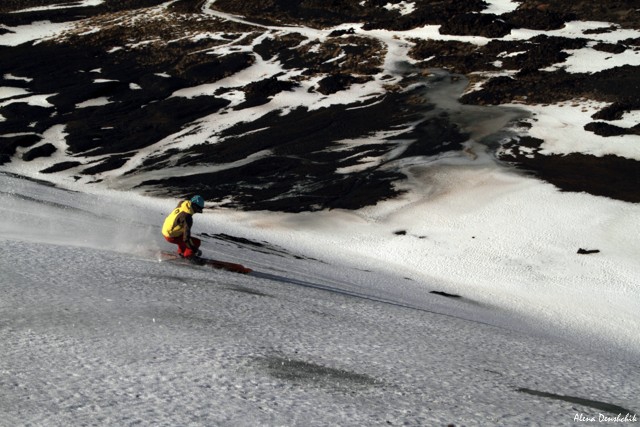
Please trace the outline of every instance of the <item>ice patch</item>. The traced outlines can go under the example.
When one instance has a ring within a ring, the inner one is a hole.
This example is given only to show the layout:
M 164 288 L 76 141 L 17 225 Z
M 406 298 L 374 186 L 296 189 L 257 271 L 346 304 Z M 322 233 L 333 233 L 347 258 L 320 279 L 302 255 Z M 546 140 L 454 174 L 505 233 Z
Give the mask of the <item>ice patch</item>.
M 81 108 L 94 107 L 103 106 L 111 103 L 111 102 L 108 97 L 100 97 L 84 101 L 78 104 L 76 104 L 76 108 Z
M 4 27 L 11 32 L 0 35 L 0 45 L 9 46 L 16 46 L 25 43 L 30 42 L 57 35 L 74 27 L 74 23 L 53 23 L 49 21 L 38 21 L 27 25 L 15 27 Z
M 19 10 L 11 13 L 22 13 L 35 12 L 60 9 L 77 8 L 90 7 L 97 6 L 105 2 L 102 0 L 77 0 L 64 3 L 28 8 Z
M 21 88 L 11 87 L 0 87 L 0 100 L 1 100 L 28 95 L 30 92 L 25 89 Z
M 515 1 L 509 0 L 484 0 L 489 6 L 481 12 L 484 13 L 499 15 L 512 12 L 516 10 L 520 5 L 520 3 Z
M 402 15 L 406 15 L 410 14 L 414 12 L 416 7 L 414 2 L 403 1 L 395 4 L 388 3 L 383 7 L 389 11 L 394 10 L 398 11 Z
M 543 71 L 554 71 L 561 69 L 571 73 L 594 73 L 617 67 L 626 66 L 640 66 L 640 51 L 632 48 L 627 48 L 624 52 L 615 54 L 616 53 L 603 52 L 587 46 L 586 48 L 566 51 L 570 56 L 564 62 L 553 65 L 542 70 Z
M 600 102 L 575 100 L 553 105 L 541 105 L 527 106 L 528 110 L 534 113 L 534 120 L 530 121 L 532 128 L 527 132 L 530 136 L 544 140 L 541 154 L 560 154 L 581 153 L 597 156 L 614 155 L 640 161 L 640 148 L 637 135 L 624 135 L 612 137 L 604 137 L 583 129 L 585 125 L 594 121 L 591 116 L 609 104 Z M 625 116 L 625 121 L 611 122 L 617 124 L 635 124 L 628 118 L 637 117 L 637 112 Z

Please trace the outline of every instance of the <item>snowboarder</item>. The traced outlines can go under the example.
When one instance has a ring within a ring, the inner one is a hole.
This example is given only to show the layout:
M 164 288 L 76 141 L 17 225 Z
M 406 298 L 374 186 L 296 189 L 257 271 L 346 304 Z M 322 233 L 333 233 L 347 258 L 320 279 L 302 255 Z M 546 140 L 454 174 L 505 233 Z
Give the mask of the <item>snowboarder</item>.
M 201 213 L 204 207 L 204 200 L 201 196 L 197 195 L 188 200 L 183 200 L 178 205 L 167 217 L 164 222 L 162 229 L 162 234 L 168 242 L 178 245 L 178 253 L 181 257 L 188 258 L 198 257 L 201 253 L 199 249 L 201 243 L 200 239 L 191 236 L 191 228 L 193 224 L 193 215 L 196 213 Z

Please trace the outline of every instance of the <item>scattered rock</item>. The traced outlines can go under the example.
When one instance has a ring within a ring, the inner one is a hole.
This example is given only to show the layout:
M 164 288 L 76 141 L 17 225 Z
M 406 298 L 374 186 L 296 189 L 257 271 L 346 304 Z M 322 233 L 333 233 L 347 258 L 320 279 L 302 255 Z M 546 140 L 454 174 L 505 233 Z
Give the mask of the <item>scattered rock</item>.
M 29 135 L 21 135 L 4 137 L 0 138 L 0 165 L 4 164 L 10 161 L 12 156 L 16 153 L 18 147 L 30 147 L 38 143 L 41 139 L 40 135 L 31 134 Z
M 354 28 L 350 28 L 347 30 L 336 30 L 332 31 L 329 35 L 329 37 L 340 37 L 344 35 L 351 35 L 355 34 L 355 32 Z
M 617 31 L 618 27 L 614 25 L 610 25 L 612 26 L 599 28 L 591 29 L 584 30 L 583 33 L 585 35 L 594 35 L 605 34 Z
M 619 44 L 605 43 L 599 43 L 595 45 L 594 44 L 593 49 L 600 51 L 614 54 L 618 54 L 622 53 L 628 49 L 625 45 L 618 43 Z
M 349 74 L 335 74 L 326 77 L 322 79 L 318 82 L 318 92 L 327 95 L 335 93 L 344 90 L 348 88 L 354 83 L 363 83 L 366 79 L 355 77 Z
M 637 109 L 640 110 L 640 99 L 635 106 L 631 104 L 627 103 L 614 102 L 614 103 L 602 109 L 596 113 L 591 116 L 594 120 L 605 120 L 609 121 L 621 119 L 625 113 L 629 112 L 633 109 Z
M 54 173 L 64 171 L 81 165 L 81 163 L 76 161 L 68 161 L 64 162 L 61 162 L 52 166 L 48 168 L 46 168 L 40 171 L 42 173 L 48 174 L 49 173 Z
M 128 156 L 115 155 L 108 158 L 108 159 L 88 168 L 84 169 L 81 173 L 84 175 L 92 175 L 120 168 L 127 162 Z
M 246 96 L 246 101 L 234 108 L 237 110 L 265 104 L 274 96 L 281 92 L 293 90 L 298 85 L 297 82 L 281 80 L 274 77 L 254 82 L 253 82 L 244 87 L 244 91 Z
M 607 137 L 625 135 L 629 134 L 633 134 L 640 135 L 640 126 L 636 126 L 631 128 L 625 128 L 607 123 L 603 122 L 591 122 L 584 126 L 585 130 L 592 132 L 600 136 Z
M 599 253 L 601 251 L 599 250 L 588 250 L 581 248 L 576 252 L 579 254 L 584 254 L 582 255 L 591 254 Z
M 46 143 L 36 147 L 28 151 L 21 156 L 24 161 L 31 161 L 37 158 L 46 157 L 50 156 L 57 151 L 56 147 L 50 143 Z

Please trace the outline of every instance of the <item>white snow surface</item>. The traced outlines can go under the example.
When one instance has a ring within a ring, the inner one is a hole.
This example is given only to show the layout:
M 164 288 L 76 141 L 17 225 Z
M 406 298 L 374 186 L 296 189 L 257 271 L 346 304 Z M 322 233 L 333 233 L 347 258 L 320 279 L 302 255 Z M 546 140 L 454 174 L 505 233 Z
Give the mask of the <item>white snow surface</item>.
M 489 6 L 481 12 L 486 13 L 491 13 L 499 15 L 515 11 L 521 3 L 517 3 L 519 2 L 508 0 L 484 0 Z
M 157 250 L 173 248 L 161 238 L 159 226 L 176 201 L 154 199 L 130 193 L 69 191 L 4 174 L 0 177 L 0 268 L 2 272 L 0 310 L 0 425 L 288 425 L 295 426 L 336 425 L 578 425 L 576 416 L 634 416 L 640 408 L 638 396 L 639 367 L 638 206 L 585 195 L 560 193 L 552 187 L 487 165 L 474 169 L 462 168 L 450 160 L 429 171 L 417 169 L 415 174 L 430 173 L 435 184 L 422 195 L 357 212 L 335 211 L 318 214 L 241 213 L 216 209 L 195 217 L 195 232 L 209 235 L 223 233 L 262 243 L 264 248 L 203 237 L 204 256 L 242 263 L 256 271 L 249 276 L 156 260 Z M 603 250 L 587 257 L 574 253 L 580 245 Z M 445 298 L 430 291 L 460 294 L 462 299 Z
M 415 10 L 415 3 L 411 2 L 402 1 L 402 2 L 395 4 L 389 3 L 384 6 L 385 9 L 390 10 L 397 10 L 401 15 L 405 15 L 410 14 Z
M 584 425 L 583 417 L 635 416 L 640 409 L 640 240 L 640 205 L 567 192 L 497 165 L 481 147 L 471 143 L 474 160 L 462 154 L 430 159 L 406 159 L 398 166 L 409 174 L 406 196 L 353 212 L 340 210 L 295 214 L 233 211 L 213 208 L 195 217 L 195 232 L 203 237 L 204 256 L 242 263 L 256 272 L 247 276 L 157 260 L 157 251 L 174 249 L 160 236 L 160 224 L 177 202 L 81 184 L 58 176 L 57 187 L 22 177 L 43 178 L 39 171 L 50 162 L 66 160 L 64 130 L 60 125 L 42 135 L 59 149 L 54 158 L 3 165 L 0 181 L 0 425 L 70 426 L 81 425 L 226 426 L 417 425 Z M 556 153 L 614 154 L 639 159 L 636 136 L 621 137 L 614 143 L 581 130 L 595 106 L 521 106 L 536 114 L 530 134 L 546 140 L 543 149 Z M 268 106 L 245 111 L 234 120 L 252 120 L 273 109 L 304 103 L 312 108 L 326 103 L 349 102 L 379 93 L 375 83 L 349 91 L 343 99 L 301 98 L 301 91 L 276 97 Z M 432 26 L 400 33 L 369 31 L 388 46 L 384 74 L 406 54 L 411 36 L 449 39 Z M 65 24 L 36 23 L 0 36 L 0 44 L 13 45 L 50 36 L 68 28 Z M 1 89 L 3 101 L 45 104 L 47 96 L 33 96 L 9 87 Z M 609 26 L 605 23 L 570 23 L 555 35 L 582 36 L 584 29 Z M 211 133 L 229 124 L 216 115 L 198 124 Z M 230 242 L 210 237 L 219 233 L 248 239 L 264 246 Z M 508 12 L 516 3 L 488 1 L 492 13 Z M 278 66 L 270 63 L 246 72 L 276 75 Z M 185 97 L 208 92 L 217 87 L 197 87 L 174 94 Z M 594 37 L 612 39 L 629 37 L 628 29 Z M 306 36 L 323 38 L 330 30 L 303 29 Z M 602 58 L 590 65 L 597 71 L 617 62 Z M 538 33 L 518 30 L 509 37 L 527 40 Z M 169 137 L 147 150 L 159 149 L 175 140 Z M 578 248 L 600 250 L 592 255 L 577 255 Z M 461 295 L 448 299 L 430 291 Z M 457 38 L 484 44 L 486 38 Z M 230 79 L 216 85 L 242 86 Z M 630 114 L 625 123 L 629 126 L 638 118 Z M 134 160 L 144 160 L 144 150 Z M 638 424 L 610 421 L 616 425 Z
M 54 36 L 74 27 L 72 23 L 53 23 L 49 21 L 39 21 L 27 25 L 12 27 L 0 24 L 0 28 L 4 28 L 10 31 L 0 35 L 0 45 L 9 46 L 16 46 L 24 43 L 36 41 L 49 37 Z
M 39 11 L 54 10 L 58 9 L 79 8 L 97 6 L 105 2 L 103 0 L 77 0 L 64 3 L 43 6 L 21 9 L 11 13 L 21 13 Z
M 544 140 L 541 153 L 546 154 L 561 154 L 582 153 L 600 157 L 606 155 L 614 155 L 631 159 L 640 160 L 640 137 L 636 135 L 623 135 L 606 138 L 585 130 L 584 126 L 593 121 L 592 115 L 608 104 L 586 100 L 576 100 L 557 104 L 531 106 L 527 109 L 533 113 L 529 135 Z M 638 123 L 637 116 L 639 115 L 635 112 L 619 120 L 611 121 L 611 124 L 630 128 Z

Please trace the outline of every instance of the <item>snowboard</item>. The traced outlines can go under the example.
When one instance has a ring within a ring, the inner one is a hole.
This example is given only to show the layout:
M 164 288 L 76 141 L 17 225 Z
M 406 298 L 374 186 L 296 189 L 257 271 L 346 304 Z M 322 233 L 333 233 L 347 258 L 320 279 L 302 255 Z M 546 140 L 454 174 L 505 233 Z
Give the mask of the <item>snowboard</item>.
M 247 274 L 252 272 L 253 270 L 240 264 L 217 260 L 199 257 L 184 258 L 173 252 L 161 251 L 160 256 L 161 260 L 173 261 L 183 263 L 189 265 L 204 266 L 242 274 Z

